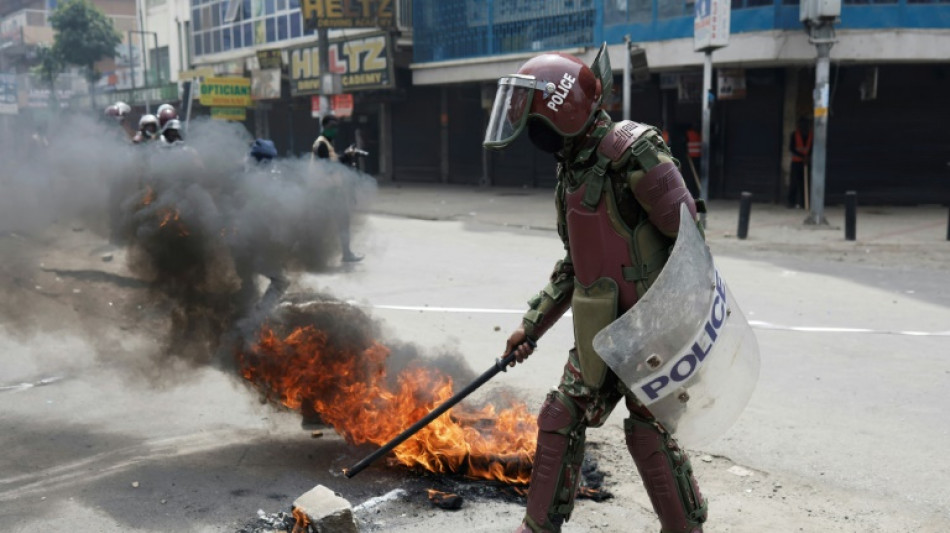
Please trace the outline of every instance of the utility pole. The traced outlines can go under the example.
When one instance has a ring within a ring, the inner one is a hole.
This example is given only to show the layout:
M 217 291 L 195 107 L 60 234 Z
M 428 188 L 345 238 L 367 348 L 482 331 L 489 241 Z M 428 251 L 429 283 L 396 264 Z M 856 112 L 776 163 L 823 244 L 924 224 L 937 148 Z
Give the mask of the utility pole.
M 704 202 L 708 201 L 710 161 L 711 102 L 713 98 L 712 75 L 712 51 L 728 45 L 730 30 L 731 0 L 696 0 L 695 5 L 694 30 L 694 51 L 704 53 L 702 104 L 701 147 L 701 185 L 700 197 Z M 706 221 L 704 213 L 700 217 L 704 226 Z
M 331 113 L 330 112 L 329 94 L 332 89 L 332 77 L 329 66 L 329 53 L 328 30 L 325 26 L 318 28 L 319 53 L 320 85 L 320 114 L 321 119 Z
M 826 177 L 827 131 L 829 115 L 830 93 L 829 73 L 830 67 L 830 50 L 836 41 L 834 24 L 840 15 L 840 0 L 802 0 L 800 10 L 800 20 L 804 23 L 809 34 L 809 41 L 816 46 L 817 52 L 815 88 L 813 94 L 813 141 L 808 176 L 810 211 L 804 221 L 804 225 L 825 226 L 829 225 L 824 215 Z
M 624 64 L 623 87 L 623 109 L 622 120 L 630 120 L 631 116 L 632 84 L 631 49 L 631 40 L 629 35 L 624 35 Z
M 711 102 L 713 95 L 712 90 L 712 49 L 706 48 L 704 55 L 702 106 L 701 147 L 701 162 L 700 166 L 701 182 L 701 187 L 700 196 L 704 203 L 708 201 L 710 158 L 710 142 L 709 144 L 711 125 Z M 705 217 L 705 213 L 701 216 Z

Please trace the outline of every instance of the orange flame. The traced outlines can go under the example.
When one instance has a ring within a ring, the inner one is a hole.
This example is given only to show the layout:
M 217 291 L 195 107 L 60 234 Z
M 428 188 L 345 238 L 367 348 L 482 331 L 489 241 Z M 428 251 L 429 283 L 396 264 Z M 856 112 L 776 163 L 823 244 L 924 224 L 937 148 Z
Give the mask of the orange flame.
M 360 353 L 346 353 L 328 343 L 327 333 L 310 326 L 298 328 L 283 337 L 265 325 L 255 348 L 238 356 L 242 375 L 285 406 L 299 410 L 306 401 L 330 425 L 351 444 L 373 443 L 382 446 L 453 395 L 453 380 L 439 369 L 422 366 L 408 367 L 392 378 L 386 375 L 385 363 L 390 351 L 376 341 Z M 448 411 L 393 450 L 396 461 L 409 467 L 421 467 L 432 472 L 461 474 L 468 477 L 495 480 L 511 484 L 528 484 L 538 425 L 523 403 L 499 411 L 491 404 L 477 410 L 459 405 Z
M 306 533 L 309 529 L 310 521 L 307 515 L 297 507 L 293 507 L 292 511 L 292 515 L 295 521 L 294 527 L 291 533 Z
M 146 186 L 146 191 L 143 197 L 142 201 L 142 205 L 145 206 L 149 205 L 155 200 L 156 194 L 153 188 L 149 186 Z
M 186 236 L 190 234 L 182 222 L 179 211 L 177 209 L 169 208 L 165 208 L 159 211 L 160 220 L 159 227 L 164 228 L 173 222 L 176 229 L 177 229 L 180 236 Z

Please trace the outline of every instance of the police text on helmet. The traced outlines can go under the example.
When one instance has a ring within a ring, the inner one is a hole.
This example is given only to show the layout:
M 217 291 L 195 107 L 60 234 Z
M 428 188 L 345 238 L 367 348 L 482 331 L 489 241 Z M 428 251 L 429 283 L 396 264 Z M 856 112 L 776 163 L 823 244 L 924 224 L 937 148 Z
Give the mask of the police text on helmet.
M 575 78 L 566 73 L 565 73 L 559 83 L 557 88 L 551 96 L 546 106 L 555 112 L 559 112 L 559 107 L 562 103 L 577 79 Z

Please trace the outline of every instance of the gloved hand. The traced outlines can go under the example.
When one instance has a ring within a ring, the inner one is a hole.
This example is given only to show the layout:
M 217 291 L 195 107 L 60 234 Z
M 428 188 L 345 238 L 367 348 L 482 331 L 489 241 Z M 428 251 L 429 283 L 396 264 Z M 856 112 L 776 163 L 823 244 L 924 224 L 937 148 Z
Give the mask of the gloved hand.
M 529 340 L 523 328 L 519 327 L 510 335 L 506 343 L 506 348 L 503 357 L 507 356 L 513 349 L 516 352 L 515 359 L 509 366 L 513 366 L 524 361 L 529 356 L 533 353 L 534 347 L 527 341 Z

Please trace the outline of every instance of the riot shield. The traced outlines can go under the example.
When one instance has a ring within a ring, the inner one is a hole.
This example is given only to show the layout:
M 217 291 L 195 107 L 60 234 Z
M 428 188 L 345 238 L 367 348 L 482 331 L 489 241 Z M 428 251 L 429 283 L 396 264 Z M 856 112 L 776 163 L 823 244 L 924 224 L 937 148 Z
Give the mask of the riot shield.
M 633 307 L 595 336 L 592 346 L 608 365 L 667 430 L 687 447 L 707 442 L 721 435 L 733 424 L 748 402 L 758 378 L 759 368 L 758 346 L 753 332 L 713 263 L 711 254 L 685 205 L 681 205 L 679 233 L 669 260 L 654 284 Z

